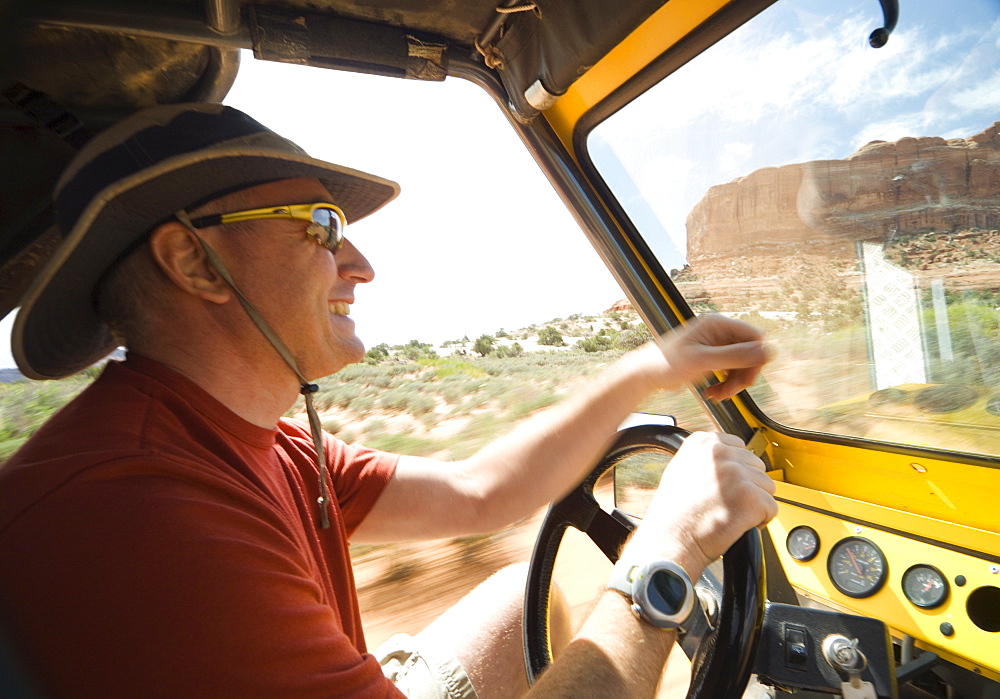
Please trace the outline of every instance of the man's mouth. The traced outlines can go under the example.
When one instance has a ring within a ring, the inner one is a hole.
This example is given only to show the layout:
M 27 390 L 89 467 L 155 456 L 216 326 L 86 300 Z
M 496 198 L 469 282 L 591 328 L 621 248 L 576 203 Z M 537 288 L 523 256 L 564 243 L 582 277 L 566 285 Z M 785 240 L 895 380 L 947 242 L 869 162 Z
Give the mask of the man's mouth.
M 342 301 L 335 301 L 333 302 L 329 302 L 329 312 L 335 315 L 342 316 L 349 316 L 350 312 L 350 304 Z

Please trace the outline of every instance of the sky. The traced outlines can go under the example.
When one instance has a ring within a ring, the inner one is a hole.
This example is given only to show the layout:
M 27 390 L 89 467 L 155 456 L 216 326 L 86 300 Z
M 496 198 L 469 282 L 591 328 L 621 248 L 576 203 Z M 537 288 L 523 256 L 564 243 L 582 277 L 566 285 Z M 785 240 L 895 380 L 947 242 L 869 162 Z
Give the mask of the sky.
M 432 343 L 519 328 L 576 313 L 599 314 L 625 296 L 495 103 L 481 88 L 456 78 L 429 83 L 258 61 L 244 51 L 238 79 L 225 100 L 306 149 L 310 155 L 392 179 L 401 184 L 401 196 L 374 215 L 348 227 L 347 235 L 372 262 L 376 280 L 358 287 L 352 311 L 358 334 L 369 347 L 380 343 L 403 344 L 413 339 Z M 14 366 L 7 340 L 0 351 L 0 368 Z M 9 339 L 13 313 L 0 324 L 2 336 Z

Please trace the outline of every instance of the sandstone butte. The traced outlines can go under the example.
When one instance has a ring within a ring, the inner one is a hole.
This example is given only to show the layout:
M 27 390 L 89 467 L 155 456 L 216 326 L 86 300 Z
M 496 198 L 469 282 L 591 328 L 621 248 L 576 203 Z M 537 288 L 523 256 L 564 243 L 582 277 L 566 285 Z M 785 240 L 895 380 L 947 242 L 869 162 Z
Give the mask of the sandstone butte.
M 873 141 L 843 160 L 823 160 L 765 168 L 725 184 L 712 186 L 687 217 L 688 261 L 692 270 L 701 278 L 722 276 L 738 257 L 753 267 L 755 275 L 775 274 L 791 256 L 801 255 L 840 258 L 845 264 L 856 260 L 855 243 L 862 240 L 885 242 L 919 233 L 1000 229 L 1000 121 L 970 138 L 907 137 L 894 142 Z

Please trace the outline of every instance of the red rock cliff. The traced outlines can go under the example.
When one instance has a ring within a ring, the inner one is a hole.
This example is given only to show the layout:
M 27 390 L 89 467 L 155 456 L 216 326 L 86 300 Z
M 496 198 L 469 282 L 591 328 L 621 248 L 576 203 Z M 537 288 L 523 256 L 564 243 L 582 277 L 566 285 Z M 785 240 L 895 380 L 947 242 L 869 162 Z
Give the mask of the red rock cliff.
M 874 141 L 845 159 L 810 162 L 762 169 L 728 183 L 712 187 L 687 217 L 688 261 L 702 275 L 731 263 L 734 253 L 758 260 L 765 268 L 794 251 L 853 258 L 854 240 L 883 240 L 887 235 L 975 228 L 1000 229 L 1000 121 L 981 133 L 966 139 L 904 138 L 892 143 Z

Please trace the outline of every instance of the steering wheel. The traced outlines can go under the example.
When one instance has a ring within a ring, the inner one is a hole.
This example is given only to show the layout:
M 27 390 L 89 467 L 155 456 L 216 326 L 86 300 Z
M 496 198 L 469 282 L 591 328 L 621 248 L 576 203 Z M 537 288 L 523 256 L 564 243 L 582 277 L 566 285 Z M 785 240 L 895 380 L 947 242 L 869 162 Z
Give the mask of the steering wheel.
M 766 597 L 760 533 L 755 529 L 745 533 L 722 557 L 723 579 L 721 583 L 707 570 L 697 584 L 698 597 L 706 601 L 695 605 L 695 614 L 681 643 L 692 664 L 692 680 L 687 697 L 740 697 L 748 682 L 762 623 Z M 531 559 L 525 596 L 523 634 L 528 681 L 530 685 L 552 661 L 548 626 L 550 594 L 554 562 L 565 531 L 570 526 L 586 534 L 613 563 L 617 560 L 619 551 L 636 525 L 629 516 L 616 509 L 610 514 L 601 508 L 593 493 L 594 486 L 602 475 L 628 456 L 653 451 L 669 456 L 674 455 L 690 432 L 676 427 L 661 425 L 642 425 L 621 430 L 606 454 L 585 480 L 564 498 L 551 506 L 541 526 Z M 703 606 L 714 606 L 717 612 L 710 621 Z

